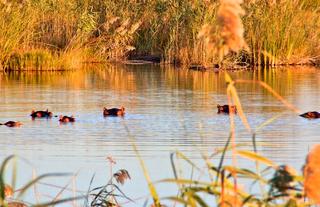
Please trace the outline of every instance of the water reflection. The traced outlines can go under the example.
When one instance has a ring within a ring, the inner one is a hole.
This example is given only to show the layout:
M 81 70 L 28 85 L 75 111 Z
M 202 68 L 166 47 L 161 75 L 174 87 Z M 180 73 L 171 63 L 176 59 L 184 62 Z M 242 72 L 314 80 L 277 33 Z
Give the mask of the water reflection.
M 95 166 L 105 169 L 104 156 L 110 155 L 124 161 L 125 165 L 133 168 L 136 174 L 141 174 L 136 159 L 128 133 L 124 126 L 128 127 L 144 159 L 162 163 L 164 159 L 168 162 L 169 153 L 179 149 L 189 157 L 197 159 L 201 157 L 200 151 L 210 154 L 218 147 L 224 146 L 229 133 L 229 117 L 216 113 L 216 104 L 223 104 L 227 102 L 224 73 L 190 71 L 149 65 L 143 66 L 97 66 L 80 70 L 63 72 L 17 72 L 0 75 L 0 122 L 11 120 L 18 120 L 24 123 L 23 127 L 16 129 L 1 127 L 0 134 L 1 157 L 16 153 L 36 163 L 40 169 L 57 169 L 64 170 L 66 161 L 75 169 L 80 168 L 84 165 Z M 264 89 L 257 84 L 240 84 L 237 88 L 251 127 L 255 129 L 269 119 L 282 113 L 283 115 L 257 133 L 257 140 L 260 144 L 259 151 L 269 158 L 281 163 L 289 163 L 299 169 L 310 146 L 320 141 L 318 131 L 320 120 L 306 120 L 291 112 Z M 303 111 L 320 110 L 320 71 L 316 68 L 301 67 L 299 68 L 280 68 L 276 69 L 230 72 L 231 76 L 235 79 L 259 80 L 267 82 L 274 90 Z M 48 109 L 56 114 L 74 115 L 77 121 L 73 124 L 59 125 L 58 118 L 31 120 L 29 115 L 32 109 L 43 110 Z M 251 149 L 251 136 L 244 128 L 238 117 L 236 121 L 238 143 L 246 144 L 243 148 Z M 123 117 L 102 117 L 103 107 L 119 107 L 123 105 L 128 113 Z M 163 174 L 170 176 L 169 169 L 154 173 L 163 178 Z M 155 167 L 156 163 L 151 161 L 150 165 Z M 48 160 L 51 164 L 48 168 Z

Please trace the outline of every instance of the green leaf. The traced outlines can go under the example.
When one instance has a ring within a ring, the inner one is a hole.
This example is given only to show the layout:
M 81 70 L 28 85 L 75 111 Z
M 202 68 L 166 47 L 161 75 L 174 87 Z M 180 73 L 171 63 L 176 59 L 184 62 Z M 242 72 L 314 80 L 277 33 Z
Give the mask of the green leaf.
M 188 204 L 189 203 L 180 197 L 176 197 L 172 196 L 173 197 L 169 196 L 171 197 L 164 197 L 163 199 L 171 200 L 185 205 L 187 206 Z
M 193 194 L 193 198 L 198 202 L 201 207 L 209 207 L 201 197 L 196 194 Z

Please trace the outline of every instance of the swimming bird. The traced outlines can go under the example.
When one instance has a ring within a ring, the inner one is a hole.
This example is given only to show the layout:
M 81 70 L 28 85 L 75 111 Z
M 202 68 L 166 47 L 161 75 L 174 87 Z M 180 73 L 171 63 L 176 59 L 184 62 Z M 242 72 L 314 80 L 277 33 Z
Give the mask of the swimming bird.
M 313 112 L 307 112 L 300 115 L 299 116 L 306 118 L 313 119 L 320 118 L 320 113 L 316 111 L 311 111 Z
M 123 116 L 125 113 L 125 109 L 123 106 L 119 109 L 120 108 L 115 108 L 107 109 L 105 106 L 103 110 L 103 115 L 106 116 Z
M 8 127 L 18 127 L 22 125 L 22 123 L 21 122 L 9 121 L 5 123 L 0 123 L 0 125 L 6 125 Z
M 233 113 L 237 113 L 237 109 L 235 105 L 230 106 L 230 107 L 229 109 L 229 105 L 219 105 L 218 103 L 217 107 L 218 109 L 218 113 L 225 113 L 229 114 L 230 112 Z
M 48 109 L 45 111 L 38 111 L 32 110 L 31 115 L 29 115 L 33 118 L 51 118 L 53 114 L 53 113 L 48 111 Z
M 64 116 L 60 115 L 59 117 L 59 121 L 64 123 L 71 122 L 75 122 L 75 118 L 73 116 L 69 117 L 70 116 Z

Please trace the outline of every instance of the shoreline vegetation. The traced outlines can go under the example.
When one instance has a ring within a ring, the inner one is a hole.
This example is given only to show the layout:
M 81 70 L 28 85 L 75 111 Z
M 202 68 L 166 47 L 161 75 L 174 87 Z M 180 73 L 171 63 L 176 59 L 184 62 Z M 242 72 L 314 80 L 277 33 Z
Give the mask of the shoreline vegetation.
M 134 1 L 126 0 L 115 1 L 107 0 L 67 0 L 0 0 L 0 70 L 58 70 L 77 69 L 88 63 L 123 62 L 133 64 L 139 64 L 149 62 L 175 65 L 190 68 L 200 69 L 209 68 L 243 68 L 257 66 L 301 65 L 307 64 L 314 65 L 320 65 L 320 2 L 316 0 L 268 0 L 222 1 L 199 0 L 195 1 L 179 0 Z

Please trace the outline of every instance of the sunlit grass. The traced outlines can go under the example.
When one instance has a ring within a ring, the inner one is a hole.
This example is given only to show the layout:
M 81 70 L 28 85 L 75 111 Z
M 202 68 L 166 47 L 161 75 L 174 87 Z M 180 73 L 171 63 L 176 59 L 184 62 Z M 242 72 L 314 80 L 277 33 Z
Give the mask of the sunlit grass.
M 319 44 L 320 34 L 319 5 L 317 0 L 277 1 L 245 1 L 235 7 L 221 1 L 213 1 L 161 0 L 144 2 L 128 1 L 123 0 L 115 2 L 110 0 L 86 1 L 73 0 L 69 1 L 35 0 L 17 2 L 0 1 L 0 68 L 18 70 L 35 68 L 40 70 L 53 69 L 72 69 L 79 68 L 85 62 L 101 62 L 113 60 L 123 60 L 129 55 L 133 57 L 137 55 L 154 55 L 160 57 L 163 62 L 185 65 L 195 64 L 210 67 L 215 63 L 221 63 L 234 67 L 239 63 L 244 65 L 313 64 L 319 62 L 320 49 Z M 222 59 L 227 50 L 226 45 L 233 51 L 238 51 L 237 44 L 244 46 L 246 41 L 248 48 L 239 54 L 230 54 Z M 209 50 L 210 46 L 220 51 Z M 244 30 L 244 39 L 241 38 Z M 210 36 L 214 41 L 209 40 Z
M 319 55 L 319 35 L 320 21 L 318 17 L 319 15 L 319 2 L 314 0 L 300 0 L 296 1 L 266 1 L 255 1 L 255 3 L 244 5 L 248 13 L 243 20 L 246 32 L 246 39 L 249 45 L 253 57 L 252 60 L 255 64 L 274 65 L 285 64 L 299 64 L 312 63 Z

